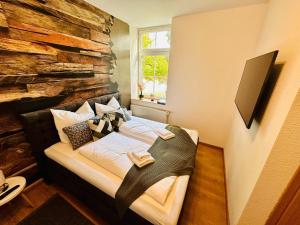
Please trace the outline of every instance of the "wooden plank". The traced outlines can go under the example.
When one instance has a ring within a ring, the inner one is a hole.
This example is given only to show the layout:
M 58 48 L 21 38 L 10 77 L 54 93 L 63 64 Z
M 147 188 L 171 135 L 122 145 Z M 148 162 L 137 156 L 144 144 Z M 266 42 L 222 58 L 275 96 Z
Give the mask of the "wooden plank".
M 113 72 L 113 67 L 112 69 L 111 65 L 104 65 L 102 66 L 94 66 L 94 72 L 100 74 L 112 74 Z
M 20 74 L 18 75 L 12 75 L 0 76 L 0 86 L 16 85 L 21 84 L 33 83 L 35 80 L 39 78 L 38 75 L 39 74 Z
M 37 66 L 40 65 L 53 63 L 57 62 L 57 56 L 53 55 L 49 55 L 29 54 L 24 53 L 6 52 L 0 52 L 0 75 L 7 75 L 28 74 L 35 74 L 39 71 L 37 71 Z
M 32 155 L 30 144 L 27 141 L 24 132 L 18 132 L 18 133 L 6 137 L 0 138 L 0 169 L 4 171 L 5 175 L 10 175 L 25 167 L 30 165 L 36 161 Z
M 78 37 L 67 35 L 68 34 L 59 33 L 39 27 L 28 24 L 20 23 L 16 21 L 8 19 L 8 23 L 10 27 L 16 29 L 10 29 L 10 34 L 12 38 L 17 39 L 23 39 L 27 41 L 35 41 L 54 44 L 71 47 L 82 49 L 90 50 L 103 53 L 110 54 L 111 50 L 109 46 L 104 44 L 85 39 Z
M 97 15 L 87 10 L 80 8 L 77 6 L 68 2 L 60 0 L 59 1 L 55 0 L 50 0 L 44 3 L 45 4 L 38 2 L 40 1 L 32 0 L 16 0 L 19 2 L 30 7 L 31 7 L 43 10 L 59 18 L 78 25 L 96 30 L 101 31 L 105 30 L 105 20 L 101 14 Z
M 19 52 L 36 54 L 55 55 L 57 55 L 57 53 L 56 49 L 52 48 L 52 47 L 40 44 L 28 42 L 27 41 L 17 40 L 6 38 L 0 38 L 0 51 L 6 51 Z
M 58 62 L 71 63 L 72 63 L 91 64 L 99 66 L 110 65 L 111 63 L 111 62 L 108 58 L 104 57 L 98 58 L 100 57 L 95 57 L 72 52 L 59 52 L 57 58 Z
M 20 114 L 34 111 L 38 110 L 52 107 L 58 105 L 61 101 L 65 99 L 66 95 L 58 95 L 60 96 L 50 97 L 46 97 L 28 98 L 24 98 L 20 100 L 13 101 L 0 104 L 0 110 L 9 108 L 10 110 L 16 114 Z
M 111 40 L 110 36 L 106 34 L 105 34 L 102 32 L 100 32 L 96 30 L 91 29 L 90 34 L 90 39 L 97 42 L 108 44 L 110 44 Z
M 39 96 L 45 96 L 50 97 L 59 95 L 63 94 L 65 95 L 69 94 L 73 92 L 90 89 L 95 86 L 100 87 L 106 87 L 108 82 L 109 82 L 109 78 L 102 78 L 94 77 L 96 78 L 76 79 L 66 79 L 56 82 L 39 83 L 35 84 L 27 84 L 27 89 L 29 93 L 37 93 L 41 95 Z
M 0 94 L 4 94 L 17 93 L 23 93 L 27 91 L 26 86 L 26 85 L 19 84 L 17 85 L 9 85 L 4 87 L 0 86 Z
M 3 9 L 6 16 L 7 20 L 13 20 L 21 22 L 35 26 L 39 26 L 47 29 L 66 34 L 73 35 L 79 37 L 88 39 L 90 35 L 90 31 L 89 29 L 69 22 L 53 16 L 33 10 L 27 7 L 9 3 L 7 1 L 2 3 Z M 12 1 L 15 2 L 17 1 Z
M 59 105 L 59 106 L 66 105 L 70 104 L 70 102 L 79 102 L 84 101 L 90 98 L 92 98 L 103 95 L 107 94 L 112 93 L 109 87 L 100 87 L 102 88 L 94 89 L 90 90 L 82 91 L 75 92 L 65 98 Z
M 4 16 L 3 9 L 0 1 L 0 28 L 2 28 L 7 29 L 8 27 L 8 26 L 5 15 Z
M 0 28 L 4 28 L 7 29 L 8 27 L 8 26 L 5 15 L 1 12 L 0 13 Z
M 90 78 L 88 79 L 79 79 L 75 76 L 70 77 L 66 77 L 58 71 L 56 76 L 55 73 L 51 74 L 39 74 L 41 75 L 35 74 L 28 74 L 10 75 L 0 76 L 0 89 L 2 86 L 6 87 L 5 92 L 8 92 L 8 86 L 14 86 L 22 84 L 22 85 L 29 84 L 43 83 L 52 82 L 60 82 L 60 81 L 64 82 L 64 80 L 68 82 L 76 82 L 75 84 L 78 85 L 93 85 L 99 83 L 99 79 L 102 83 L 103 79 L 105 79 L 105 81 L 109 81 L 111 75 L 109 74 L 94 74 L 94 72 L 92 72 L 92 76 L 88 77 L 90 72 L 82 71 L 77 73 L 82 75 L 81 76 L 85 76 L 85 78 Z M 81 82 L 77 83 L 78 80 L 83 81 Z M 85 75 L 82 74 L 88 73 Z
M 39 83 L 54 82 L 58 82 L 64 79 L 72 78 L 76 79 L 77 78 L 91 78 L 97 76 L 96 79 L 101 78 L 108 78 L 106 77 L 100 77 L 93 72 L 87 71 L 72 71 L 68 72 L 45 72 L 38 74 L 26 74 L 10 75 L 0 76 L 0 94 L 1 92 L 1 87 L 5 87 L 4 92 L 8 92 L 8 86 L 14 86 L 22 84 L 22 85 Z M 67 80 L 71 82 L 74 80 Z M 26 87 L 25 90 L 27 90 Z
M 91 51 L 80 50 L 80 54 L 90 56 L 102 58 L 103 56 L 104 55 L 99 52 L 95 52 Z
M 95 6 L 94 6 L 83 0 L 66 0 L 67 2 L 78 5 L 81 8 L 83 8 L 98 15 L 102 15 L 104 18 L 106 22 L 106 24 L 111 25 L 113 25 L 114 20 L 113 16 L 112 16 L 104 11 Z
M 46 96 L 40 93 L 18 92 L 14 92 L 12 93 L 0 93 L 0 103 L 5 103 L 15 101 L 19 101 L 23 99 L 29 98 L 33 98 L 44 97 Z
M 92 72 L 93 70 L 93 66 L 92 64 L 88 64 L 70 63 L 51 63 L 53 64 L 49 64 L 41 65 L 37 66 L 37 70 L 39 71 L 39 74 L 53 72 L 73 72 L 84 71 L 88 71 Z
M 94 77 L 95 75 L 95 73 L 91 71 L 63 71 L 61 72 L 43 72 L 39 73 L 40 76 L 47 77 L 65 78 L 83 78 Z

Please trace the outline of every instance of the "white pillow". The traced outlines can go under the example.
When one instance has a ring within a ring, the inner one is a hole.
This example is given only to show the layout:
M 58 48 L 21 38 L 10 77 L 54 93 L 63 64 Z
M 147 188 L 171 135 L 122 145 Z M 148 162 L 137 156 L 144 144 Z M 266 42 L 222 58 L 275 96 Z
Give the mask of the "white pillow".
M 112 96 L 111 100 L 107 103 L 107 107 L 108 106 L 115 108 L 116 110 L 119 109 L 121 108 L 119 107 L 121 107 L 119 103 L 114 96 L 113 98 Z
M 116 109 L 110 106 L 102 104 L 96 103 L 95 104 L 96 114 L 102 118 L 105 112 L 106 113 L 117 111 L 116 110 Z
M 94 117 L 95 115 L 94 111 L 93 110 L 87 101 L 75 112 L 78 114 L 90 114 L 91 117 Z
M 60 110 L 50 109 L 51 112 L 54 118 L 55 125 L 59 135 L 61 142 L 66 143 L 70 143 L 69 139 L 62 129 L 65 127 L 73 125 L 87 120 L 95 116 L 94 112 L 87 101 L 75 112 Z

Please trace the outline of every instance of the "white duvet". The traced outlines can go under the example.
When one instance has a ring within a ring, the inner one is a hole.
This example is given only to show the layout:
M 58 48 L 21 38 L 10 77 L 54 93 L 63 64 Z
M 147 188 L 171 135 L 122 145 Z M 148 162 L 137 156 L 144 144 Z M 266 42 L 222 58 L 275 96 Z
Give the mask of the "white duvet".
M 122 124 L 119 129 L 120 133 L 133 138 L 140 140 L 149 144 L 152 145 L 158 137 L 157 131 L 155 130 L 164 128 L 168 125 L 167 124 L 145 119 L 138 117 L 132 116 L 130 121 L 128 121 Z M 183 128 L 191 137 L 195 144 L 197 144 L 198 139 L 198 135 L 197 131 L 193 130 L 185 129 Z
M 133 164 L 127 156 L 127 152 L 134 152 L 147 151 L 151 145 L 141 141 L 131 138 L 130 138 L 118 133 L 114 132 L 94 142 L 85 145 L 79 148 L 79 153 L 95 163 L 119 177 L 123 180 L 129 170 L 133 165 Z M 158 202 L 163 205 L 166 200 L 171 189 L 177 177 L 173 176 L 165 178 L 148 188 L 145 194 L 149 196 Z M 151 135 L 151 132 L 147 133 Z

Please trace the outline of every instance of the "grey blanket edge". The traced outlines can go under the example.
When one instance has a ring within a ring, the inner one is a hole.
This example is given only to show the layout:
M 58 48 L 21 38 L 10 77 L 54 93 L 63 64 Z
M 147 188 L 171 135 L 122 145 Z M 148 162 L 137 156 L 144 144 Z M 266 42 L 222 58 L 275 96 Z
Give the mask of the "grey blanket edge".
M 169 125 L 165 128 L 176 134 L 175 137 L 166 141 L 158 137 L 154 144 L 150 147 L 149 151 L 156 160 L 154 163 L 142 168 L 138 168 L 137 166 L 133 165 L 126 175 L 115 196 L 116 205 L 116 209 L 120 218 L 122 218 L 131 204 L 147 190 L 151 186 L 162 179 L 171 176 L 175 176 L 192 175 L 195 164 L 195 158 L 197 146 L 193 141 L 186 131 L 177 126 Z

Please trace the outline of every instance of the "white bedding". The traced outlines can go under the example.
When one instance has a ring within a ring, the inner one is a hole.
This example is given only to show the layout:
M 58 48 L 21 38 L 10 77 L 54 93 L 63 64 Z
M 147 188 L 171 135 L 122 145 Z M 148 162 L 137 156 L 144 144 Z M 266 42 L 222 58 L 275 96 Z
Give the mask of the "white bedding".
M 125 123 L 127 125 L 122 127 L 119 134 L 115 133 L 99 140 L 101 144 L 106 144 L 108 147 L 97 147 L 101 145 L 91 143 L 82 147 L 81 153 L 85 151 L 86 146 L 93 148 L 98 151 L 101 151 L 105 154 L 100 154 L 99 159 L 104 161 L 99 165 L 94 162 L 95 155 L 89 153 L 84 156 L 77 151 L 73 151 L 70 144 L 58 143 L 53 145 L 45 150 L 45 154 L 51 159 L 55 161 L 113 198 L 122 182 L 122 177 L 124 177 L 128 168 L 132 164 L 124 153 L 129 150 L 149 148 L 158 136 L 153 132 L 153 128 L 162 128 L 166 126 L 165 124 L 136 117 L 132 116 L 132 120 Z M 146 192 L 133 202 L 130 208 L 139 215 L 154 224 L 161 225 L 173 225 L 177 224 L 189 180 L 189 176 L 180 176 L 176 178 L 173 176 L 173 182 L 170 182 L 169 178 L 163 180 L 150 187 Z M 196 144 L 198 140 L 198 133 L 195 131 L 185 129 Z M 126 139 L 129 147 L 119 148 L 119 143 Z M 161 200 L 158 201 L 159 196 L 165 196 L 166 200 L 162 204 Z M 123 135 L 143 141 L 144 143 L 135 140 L 127 139 Z M 112 149 L 114 153 L 109 152 L 108 149 Z M 161 189 L 158 192 L 156 188 Z
M 147 151 L 152 146 L 144 142 L 131 138 L 130 138 L 118 133 L 114 132 L 94 142 L 89 143 L 85 145 L 78 149 L 80 154 L 84 156 L 105 169 L 117 176 L 123 180 L 127 173 L 133 165 L 132 161 L 128 158 L 127 153 L 130 152 L 142 152 Z M 150 187 L 145 193 L 161 204 L 164 204 L 165 201 L 173 184 L 174 184 L 176 178 L 177 177 L 174 176 L 163 179 Z
M 167 124 L 145 119 L 138 117 L 132 116 L 132 119 L 122 124 L 119 129 L 120 133 L 121 133 L 129 137 L 131 137 L 142 141 L 147 143 L 151 145 L 154 143 L 158 136 L 155 130 L 158 129 L 164 128 L 168 125 Z M 195 144 L 197 144 L 198 140 L 198 135 L 197 131 L 193 130 L 185 129 L 183 128 L 191 137 Z

